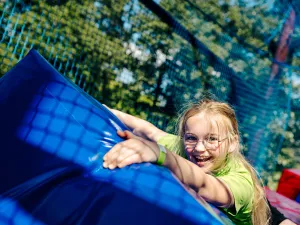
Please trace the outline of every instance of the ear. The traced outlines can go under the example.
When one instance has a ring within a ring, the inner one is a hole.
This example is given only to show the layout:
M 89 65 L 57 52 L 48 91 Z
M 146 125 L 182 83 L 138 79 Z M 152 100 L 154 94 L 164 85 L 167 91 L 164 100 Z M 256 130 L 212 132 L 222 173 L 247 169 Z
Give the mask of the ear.
M 232 138 L 232 142 L 230 144 L 228 152 L 231 153 L 235 151 L 239 146 L 239 140 L 238 135 L 234 135 Z

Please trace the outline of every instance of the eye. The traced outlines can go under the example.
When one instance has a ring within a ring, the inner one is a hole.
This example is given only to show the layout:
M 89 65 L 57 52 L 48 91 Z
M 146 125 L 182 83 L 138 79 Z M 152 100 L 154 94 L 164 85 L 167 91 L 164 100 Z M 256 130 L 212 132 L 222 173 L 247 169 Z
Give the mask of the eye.
M 209 142 L 214 142 L 218 141 L 218 138 L 215 136 L 210 136 L 205 139 Z
M 190 135 L 186 135 L 185 138 L 186 141 L 197 141 L 197 137 Z

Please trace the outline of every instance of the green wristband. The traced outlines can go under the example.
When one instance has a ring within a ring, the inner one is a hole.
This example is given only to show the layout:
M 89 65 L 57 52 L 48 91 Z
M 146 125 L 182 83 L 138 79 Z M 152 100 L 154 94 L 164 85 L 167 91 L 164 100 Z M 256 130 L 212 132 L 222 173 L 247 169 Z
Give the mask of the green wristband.
M 158 159 L 157 160 L 156 164 L 160 165 L 164 165 L 162 164 L 164 163 L 166 158 L 166 154 L 167 152 L 165 147 L 161 145 L 158 144 L 160 150 Z

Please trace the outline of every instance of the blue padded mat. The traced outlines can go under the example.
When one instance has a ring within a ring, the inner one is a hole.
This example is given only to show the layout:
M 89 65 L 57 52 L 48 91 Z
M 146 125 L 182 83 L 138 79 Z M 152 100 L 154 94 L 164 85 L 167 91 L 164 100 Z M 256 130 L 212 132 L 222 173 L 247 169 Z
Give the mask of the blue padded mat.
M 218 224 L 229 223 L 227 218 L 200 199 L 196 200 L 166 168 L 161 167 L 147 163 L 132 165 L 123 169 L 118 169 L 111 171 L 102 167 L 102 156 L 114 145 L 122 140 L 116 134 L 117 129 L 127 129 L 114 115 L 99 103 L 57 72 L 37 51 L 31 50 L 25 58 L 0 79 L 0 136 L 1 140 L 0 175 L 0 224 L 45 224 L 49 225 L 88 224 L 110 225 L 119 224 Z M 100 159 L 93 160 L 96 153 Z

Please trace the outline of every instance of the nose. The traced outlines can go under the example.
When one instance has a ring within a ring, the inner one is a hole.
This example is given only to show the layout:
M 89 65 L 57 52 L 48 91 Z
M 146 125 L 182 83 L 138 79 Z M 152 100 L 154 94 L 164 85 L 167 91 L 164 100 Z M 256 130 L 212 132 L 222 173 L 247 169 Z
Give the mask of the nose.
M 194 146 L 194 151 L 203 152 L 207 151 L 206 150 L 205 146 L 204 145 L 203 141 L 198 141 L 195 147 Z

